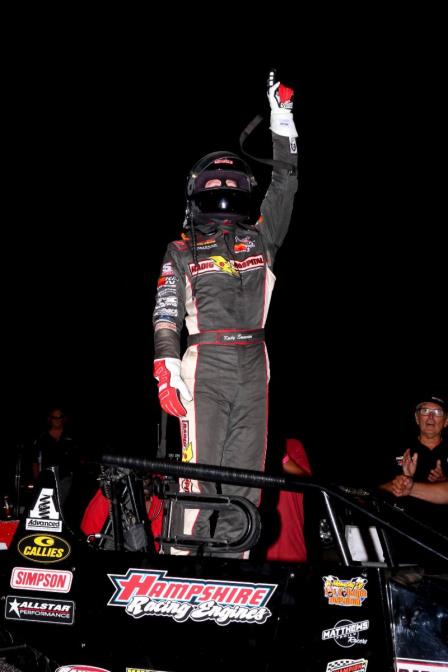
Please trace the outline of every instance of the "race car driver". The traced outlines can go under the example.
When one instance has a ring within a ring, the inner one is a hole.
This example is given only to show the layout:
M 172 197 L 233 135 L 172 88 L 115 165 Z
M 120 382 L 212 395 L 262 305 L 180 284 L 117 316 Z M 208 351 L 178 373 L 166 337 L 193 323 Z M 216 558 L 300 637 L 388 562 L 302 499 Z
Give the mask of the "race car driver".
M 154 375 L 158 382 L 159 399 L 162 409 L 180 420 L 183 461 L 234 468 L 263 470 L 267 440 L 267 399 L 269 368 L 264 336 L 264 329 L 275 279 L 273 268 L 276 253 L 283 242 L 289 226 L 297 184 L 297 133 L 293 117 L 293 90 L 274 80 L 274 73 L 270 73 L 268 92 L 273 148 L 273 167 L 271 183 L 256 215 L 253 219 L 255 179 L 247 162 L 232 152 L 220 151 L 209 154 L 198 161 L 189 172 L 186 190 L 187 199 L 186 216 L 182 238 L 169 244 L 162 265 L 153 317 L 155 336 Z M 223 554 L 233 556 L 224 546 L 240 535 L 242 522 L 238 512 L 219 512 L 213 539 L 224 542 Z M 184 533 L 206 537 L 210 536 L 210 511 L 193 509 L 186 512 Z M 221 493 L 243 496 L 258 505 L 260 490 L 239 485 L 221 484 Z M 217 493 L 217 487 L 214 483 L 181 479 L 180 492 Z M 188 332 L 188 346 L 181 361 L 180 334 L 185 321 Z

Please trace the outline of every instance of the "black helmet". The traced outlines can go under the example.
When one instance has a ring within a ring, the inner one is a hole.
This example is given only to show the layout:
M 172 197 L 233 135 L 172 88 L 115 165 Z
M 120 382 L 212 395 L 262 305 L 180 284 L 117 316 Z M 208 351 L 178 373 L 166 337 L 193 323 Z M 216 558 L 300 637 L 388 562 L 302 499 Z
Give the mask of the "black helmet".
M 253 174 L 248 164 L 234 153 L 225 151 L 219 151 L 206 155 L 195 164 L 189 173 L 186 190 L 187 204 L 187 216 L 186 223 L 189 224 L 189 217 L 193 216 L 196 221 L 216 219 L 244 220 L 249 218 L 252 192 L 257 183 Z

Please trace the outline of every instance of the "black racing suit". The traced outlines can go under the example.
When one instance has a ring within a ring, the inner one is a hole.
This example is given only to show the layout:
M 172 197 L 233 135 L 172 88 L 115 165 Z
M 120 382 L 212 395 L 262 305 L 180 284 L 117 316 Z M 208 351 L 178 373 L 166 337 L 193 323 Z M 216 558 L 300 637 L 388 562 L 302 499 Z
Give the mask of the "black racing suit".
M 193 402 L 181 400 L 188 413 L 180 421 L 183 461 L 235 468 L 263 470 L 267 443 L 267 416 L 269 367 L 263 332 L 275 279 L 272 268 L 276 253 L 283 242 L 289 226 L 297 184 L 296 155 L 290 153 L 289 139 L 273 133 L 273 158 L 291 164 L 291 169 L 274 167 L 271 182 L 260 209 L 261 215 L 255 224 L 236 224 L 230 233 L 215 223 L 212 229 L 206 230 L 196 227 L 197 265 L 194 261 L 191 236 L 169 244 L 163 262 L 153 319 L 155 331 L 155 358 L 180 358 L 180 334 L 185 320 L 189 335 L 188 347 L 182 359 L 181 375 L 193 396 Z M 214 538 L 233 540 L 242 532 L 238 513 L 219 513 Z M 187 512 L 185 533 L 210 537 L 209 522 L 210 512 L 191 510 Z M 258 505 L 259 490 L 239 485 L 222 484 L 222 493 L 243 496 Z M 180 486 L 183 492 L 217 493 L 215 483 L 182 479 Z

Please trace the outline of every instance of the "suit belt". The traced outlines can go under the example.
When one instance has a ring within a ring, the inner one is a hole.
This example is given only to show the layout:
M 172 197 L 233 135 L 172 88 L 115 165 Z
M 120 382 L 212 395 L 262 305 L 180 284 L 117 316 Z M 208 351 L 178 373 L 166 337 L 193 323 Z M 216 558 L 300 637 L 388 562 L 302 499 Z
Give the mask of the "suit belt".
M 188 346 L 199 344 L 228 345 L 247 345 L 264 342 L 264 329 L 258 329 L 256 330 L 228 330 L 206 331 L 191 335 L 188 338 Z

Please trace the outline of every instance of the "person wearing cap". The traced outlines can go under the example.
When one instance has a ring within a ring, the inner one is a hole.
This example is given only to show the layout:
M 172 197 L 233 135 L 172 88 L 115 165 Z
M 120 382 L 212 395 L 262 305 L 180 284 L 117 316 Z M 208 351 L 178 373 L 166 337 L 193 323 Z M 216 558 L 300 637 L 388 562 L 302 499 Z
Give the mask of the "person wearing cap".
M 409 497 L 404 506 L 407 512 L 443 532 L 448 533 L 448 511 L 443 507 L 435 509 L 431 504 L 436 503 L 445 504 L 444 497 L 446 485 L 431 490 L 426 487 L 432 484 L 448 484 L 448 443 L 443 436 L 443 431 L 448 425 L 448 405 L 445 399 L 439 396 L 430 394 L 425 397 L 416 405 L 415 414 L 415 420 L 420 432 L 413 445 L 407 448 L 402 455 L 396 457 L 396 464 L 399 471 L 379 487 L 397 497 Z

